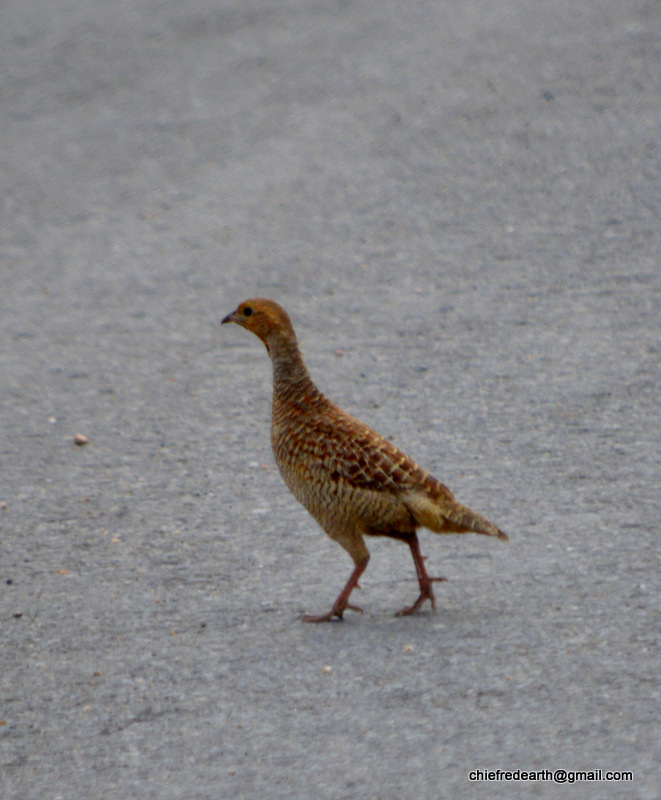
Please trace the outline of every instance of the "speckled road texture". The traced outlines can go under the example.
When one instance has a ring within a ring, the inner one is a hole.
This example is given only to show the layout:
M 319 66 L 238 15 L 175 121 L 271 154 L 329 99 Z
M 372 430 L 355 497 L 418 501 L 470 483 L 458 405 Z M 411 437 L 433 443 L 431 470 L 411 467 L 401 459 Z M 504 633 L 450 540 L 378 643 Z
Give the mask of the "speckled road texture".
M 643 0 L 530 0 L 191 2 L 6 1 L 0 27 L 0 741 L 0 795 L 8 800 L 203 800 L 452 800 L 581 797 L 655 799 L 660 785 L 659 591 L 661 299 L 661 5 Z M 479 537 L 420 535 L 429 572 L 450 578 L 436 588 L 437 608 L 404 619 L 391 616 L 417 591 L 409 550 L 398 542 L 371 541 L 372 560 L 354 600 L 366 611 L 320 627 L 301 624 L 300 612 L 328 610 L 352 564 L 289 494 L 276 471 L 269 444 L 271 367 L 260 341 L 219 321 L 244 298 L 270 296 L 290 311 L 311 375 L 324 394 L 383 434 L 511 536 L 509 545 Z M 631 770 L 627 783 L 473 783 L 468 774 L 475 770 Z

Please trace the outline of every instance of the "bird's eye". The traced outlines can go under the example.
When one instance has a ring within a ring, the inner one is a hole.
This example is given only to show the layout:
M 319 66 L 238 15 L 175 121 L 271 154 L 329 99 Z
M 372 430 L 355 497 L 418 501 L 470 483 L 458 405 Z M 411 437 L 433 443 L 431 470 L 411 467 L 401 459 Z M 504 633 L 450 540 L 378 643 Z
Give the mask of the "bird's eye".
M 243 310 L 243 315 L 246 316 L 250 316 L 253 312 L 252 308 L 248 306 L 246 306 Z

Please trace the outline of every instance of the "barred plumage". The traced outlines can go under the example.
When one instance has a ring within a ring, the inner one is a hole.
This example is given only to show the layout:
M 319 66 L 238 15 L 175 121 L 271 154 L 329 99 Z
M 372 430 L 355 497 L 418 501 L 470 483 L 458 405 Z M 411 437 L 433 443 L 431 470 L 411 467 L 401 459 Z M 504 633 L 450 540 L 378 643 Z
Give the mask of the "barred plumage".
M 401 540 L 409 545 L 414 560 L 421 593 L 413 605 L 400 611 L 400 615 L 413 613 L 428 599 L 435 608 L 432 582 L 445 579 L 428 577 L 420 551 L 416 530 L 422 526 L 439 533 L 475 532 L 507 540 L 506 534 L 491 522 L 457 502 L 450 490 L 389 442 L 366 425 L 330 402 L 315 386 L 304 364 L 290 318 L 283 308 L 271 300 L 256 298 L 241 303 L 237 310 L 224 318 L 223 323 L 234 322 L 253 332 L 263 341 L 272 360 L 274 380 L 271 437 L 275 461 L 287 486 L 327 533 L 351 555 L 356 568 L 328 614 L 303 616 L 304 621 L 320 622 L 342 617 L 347 608 L 362 610 L 347 602 L 370 558 L 364 539 L 364 535 L 382 535 Z

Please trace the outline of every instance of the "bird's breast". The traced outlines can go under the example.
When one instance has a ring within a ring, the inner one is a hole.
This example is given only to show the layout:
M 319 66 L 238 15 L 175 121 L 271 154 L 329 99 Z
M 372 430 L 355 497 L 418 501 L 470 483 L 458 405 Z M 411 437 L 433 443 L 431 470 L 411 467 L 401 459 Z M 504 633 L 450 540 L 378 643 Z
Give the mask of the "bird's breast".
M 285 426 L 274 426 L 272 430 L 272 443 L 275 460 L 284 481 L 292 493 L 325 530 L 329 533 L 340 528 L 359 528 L 368 533 L 379 533 L 393 530 L 413 530 L 415 526 L 408 510 L 399 497 L 393 492 L 371 490 L 354 484 L 351 480 L 328 468 L 324 463 L 309 431 L 303 431 L 293 422 Z

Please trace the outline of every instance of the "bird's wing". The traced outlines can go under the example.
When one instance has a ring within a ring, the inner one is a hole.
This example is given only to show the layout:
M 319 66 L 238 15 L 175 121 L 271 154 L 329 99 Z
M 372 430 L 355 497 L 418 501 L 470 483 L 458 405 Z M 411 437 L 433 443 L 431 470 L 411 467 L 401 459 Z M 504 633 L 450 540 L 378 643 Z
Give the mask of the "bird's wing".
M 318 463 L 332 480 L 345 482 L 355 487 L 377 492 L 404 493 L 429 485 L 443 489 L 452 497 L 447 489 L 395 446 L 359 420 L 335 407 L 331 412 L 314 419 L 314 435 L 305 437 L 311 450 L 312 461 Z

